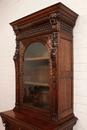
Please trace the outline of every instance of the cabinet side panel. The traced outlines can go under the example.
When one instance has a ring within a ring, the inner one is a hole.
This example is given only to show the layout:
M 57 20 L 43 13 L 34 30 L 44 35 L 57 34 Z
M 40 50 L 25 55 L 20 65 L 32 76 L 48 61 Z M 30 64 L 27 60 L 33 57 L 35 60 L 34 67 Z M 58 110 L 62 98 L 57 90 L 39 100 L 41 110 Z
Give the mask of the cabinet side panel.
M 73 74 L 72 57 L 72 42 L 68 40 L 62 39 L 61 40 L 59 48 L 59 70 L 58 81 L 59 79 L 58 94 L 59 95 L 58 98 L 59 104 L 58 109 L 59 119 L 63 118 L 71 114 L 72 114 L 73 104 L 72 106 L 73 102 L 73 84 L 72 80 Z

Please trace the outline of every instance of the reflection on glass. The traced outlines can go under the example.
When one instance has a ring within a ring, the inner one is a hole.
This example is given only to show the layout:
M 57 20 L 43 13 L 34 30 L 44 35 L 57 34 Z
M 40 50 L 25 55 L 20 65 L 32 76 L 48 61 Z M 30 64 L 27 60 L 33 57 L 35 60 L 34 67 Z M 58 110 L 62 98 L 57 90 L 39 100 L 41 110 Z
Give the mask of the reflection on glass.
M 49 74 L 48 69 L 49 71 L 48 66 L 48 62 L 49 60 L 47 48 L 42 44 L 40 43 L 34 43 L 30 45 L 29 45 L 26 50 L 25 52 L 24 61 L 24 78 L 23 76 L 24 82 L 24 93 L 23 102 L 30 106 L 42 108 L 48 108 L 48 97 L 49 99 L 48 94 L 49 89 L 48 82 L 48 72 Z

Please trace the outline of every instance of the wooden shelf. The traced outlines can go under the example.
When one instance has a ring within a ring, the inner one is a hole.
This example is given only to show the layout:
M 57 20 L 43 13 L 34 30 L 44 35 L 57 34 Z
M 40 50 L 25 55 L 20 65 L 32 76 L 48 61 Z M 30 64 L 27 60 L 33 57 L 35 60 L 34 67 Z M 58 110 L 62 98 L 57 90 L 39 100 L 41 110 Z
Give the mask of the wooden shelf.
M 24 81 L 24 84 L 30 85 L 39 86 L 48 87 L 48 84 L 46 83 L 32 82 L 28 81 Z
M 25 58 L 25 61 L 38 61 L 49 60 L 49 58 L 47 57 L 36 57 L 34 58 Z
M 38 108 L 37 107 L 44 109 L 48 109 L 49 108 L 48 104 L 44 104 L 46 103 L 42 104 L 44 105 L 32 103 L 29 102 L 25 102 L 26 106 L 30 106 L 36 108 L 34 107 Z M 29 101 L 29 100 L 28 99 L 28 101 Z

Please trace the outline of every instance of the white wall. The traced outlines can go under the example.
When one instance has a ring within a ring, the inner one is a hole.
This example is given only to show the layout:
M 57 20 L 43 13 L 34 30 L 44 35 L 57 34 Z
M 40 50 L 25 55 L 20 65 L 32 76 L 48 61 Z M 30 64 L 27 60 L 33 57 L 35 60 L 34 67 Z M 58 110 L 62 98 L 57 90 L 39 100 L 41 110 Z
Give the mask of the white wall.
M 37 1 L 29 0 L 0 0 L 0 112 L 3 111 L 8 110 L 13 108 L 15 103 L 15 71 L 13 59 L 13 55 L 15 50 L 15 36 L 13 31 L 9 23 L 22 17 L 32 13 L 43 8 L 56 3 L 60 1 L 58 0 L 35 0 Z M 74 71 L 75 69 L 74 78 L 74 94 L 75 100 L 74 111 L 76 115 L 79 119 L 77 124 L 74 128 L 74 130 L 87 130 L 87 84 L 87 43 L 86 45 L 87 39 L 87 1 L 85 0 L 78 0 L 80 1 L 72 0 L 73 1 L 65 0 L 61 0 L 61 2 L 62 2 L 70 8 L 79 14 L 79 16 L 77 20 L 76 25 L 74 29 Z M 0 118 L 0 130 L 4 130 L 4 128 Z

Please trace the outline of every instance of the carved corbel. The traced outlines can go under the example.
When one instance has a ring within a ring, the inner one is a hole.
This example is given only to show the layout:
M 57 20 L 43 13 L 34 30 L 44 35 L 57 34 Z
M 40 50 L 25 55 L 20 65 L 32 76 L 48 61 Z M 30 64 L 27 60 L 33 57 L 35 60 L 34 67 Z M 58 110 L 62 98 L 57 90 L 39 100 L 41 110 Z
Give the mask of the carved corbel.
M 60 24 L 57 17 L 58 17 L 59 14 L 55 13 L 54 13 L 50 15 L 50 22 L 52 30 L 51 39 L 52 43 L 52 47 L 56 47 L 58 44 L 58 33 L 60 30 Z
M 7 129 L 8 127 L 8 123 L 5 119 L 5 117 L 4 119 L 2 115 L 1 114 L 2 122 L 3 122 L 3 126 L 4 126 L 6 130 L 9 130 Z
M 16 60 L 19 55 L 19 43 L 20 45 L 19 35 L 20 31 L 17 25 L 15 25 L 14 24 L 13 29 L 16 35 L 16 48 L 15 53 L 13 58 L 15 62 Z

